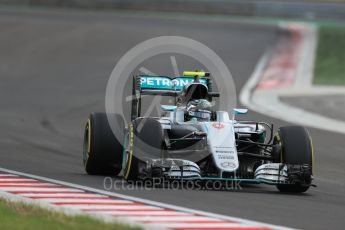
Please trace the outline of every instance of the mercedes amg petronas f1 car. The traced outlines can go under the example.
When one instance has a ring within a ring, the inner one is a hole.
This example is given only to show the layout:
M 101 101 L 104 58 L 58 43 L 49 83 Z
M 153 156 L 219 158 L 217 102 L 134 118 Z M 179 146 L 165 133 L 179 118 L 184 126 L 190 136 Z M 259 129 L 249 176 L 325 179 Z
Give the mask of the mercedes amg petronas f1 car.
M 126 181 L 135 181 L 156 178 L 163 178 L 168 180 L 221 181 L 237 181 L 251 183 L 262 183 L 274 185 L 282 192 L 306 192 L 312 184 L 313 164 L 313 147 L 311 138 L 306 128 L 299 126 L 280 127 L 274 135 L 273 125 L 264 122 L 252 121 L 238 121 L 236 116 L 247 113 L 247 109 L 234 109 L 229 116 L 228 111 L 217 111 L 213 110 L 215 99 L 221 96 L 216 92 L 212 92 L 212 80 L 209 73 L 203 72 L 184 72 L 183 76 L 179 77 L 156 76 L 140 75 L 133 77 L 133 98 L 131 106 L 131 122 L 125 126 L 123 117 L 118 114 L 92 113 L 87 121 L 84 134 L 84 147 L 83 153 L 85 170 L 89 174 L 101 174 L 122 175 Z M 147 117 L 141 116 L 141 100 L 143 95 L 157 95 L 173 97 L 175 102 L 171 105 L 161 105 L 161 117 Z M 115 131 L 122 135 L 114 135 Z

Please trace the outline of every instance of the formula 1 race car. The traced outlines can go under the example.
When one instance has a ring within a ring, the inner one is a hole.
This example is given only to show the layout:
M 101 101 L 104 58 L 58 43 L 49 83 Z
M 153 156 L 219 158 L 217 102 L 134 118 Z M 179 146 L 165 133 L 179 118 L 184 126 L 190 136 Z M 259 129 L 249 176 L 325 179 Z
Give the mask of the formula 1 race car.
M 282 192 L 295 192 L 299 193 L 307 191 L 312 184 L 313 164 L 313 147 L 311 138 L 307 130 L 300 126 L 294 126 L 280 127 L 274 136 L 273 125 L 263 122 L 236 120 L 236 116 L 247 113 L 247 109 L 233 109 L 230 119 L 228 111 L 214 111 L 214 100 L 221 95 L 216 92 L 212 92 L 212 80 L 208 72 L 184 72 L 183 76 L 177 77 L 139 75 L 133 77 L 133 98 L 131 106 L 131 122 L 125 126 L 123 117 L 118 114 L 92 113 L 87 121 L 85 129 L 83 154 L 85 171 L 89 174 L 101 174 L 122 175 L 126 181 L 135 181 L 156 178 L 164 178 L 168 180 L 221 181 L 237 181 L 249 183 L 261 183 L 274 185 Z M 174 101 L 173 105 L 161 105 L 161 117 L 141 117 L 141 103 L 142 95 L 157 95 L 173 97 Z M 122 134 L 121 139 L 112 132 L 111 126 L 116 127 L 116 131 Z

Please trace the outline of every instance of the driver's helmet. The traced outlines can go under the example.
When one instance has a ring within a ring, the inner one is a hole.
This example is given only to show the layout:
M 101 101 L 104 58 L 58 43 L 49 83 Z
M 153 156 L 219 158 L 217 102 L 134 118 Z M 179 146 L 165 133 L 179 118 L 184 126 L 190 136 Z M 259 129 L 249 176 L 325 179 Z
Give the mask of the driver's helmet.
M 187 114 L 190 119 L 190 120 L 203 121 L 210 121 L 211 117 L 211 113 L 212 103 L 208 101 L 205 99 L 193 99 L 195 100 L 190 100 L 187 104 L 186 108 Z

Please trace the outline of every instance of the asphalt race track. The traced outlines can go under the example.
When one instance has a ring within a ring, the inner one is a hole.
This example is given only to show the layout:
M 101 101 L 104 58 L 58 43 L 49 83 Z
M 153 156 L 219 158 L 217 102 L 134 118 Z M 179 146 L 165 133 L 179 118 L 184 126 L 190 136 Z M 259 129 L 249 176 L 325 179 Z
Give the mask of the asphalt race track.
M 275 41 L 279 35 L 275 27 L 267 25 L 254 25 L 232 21 L 224 18 L 211 20 L 197 16 L 189 16 L 184 19 L 178 17 L 129 12 L 103 12 L 48 10 L 28 10 L 0 9 L 0 144 L 1 148 L 0 167 L 16 170 L 102 189 L 104 176 L 86 176 L 82 164 L 82 140 L 84 124 L 89 113 L 95 111 L 104 111 L 104 98 L 107 81 L 114 66 L 121 56 L 136 44 L 147 39 L 164 35 L 175 35 L 188 37 L 200 41 L 215 51 L 226 63 L 233 74 L 238 92 L 249 77 L 262 53 Z M 160 189 L 150 190 L 120 190 L 116 192 L 181 206 L 297 228 L 308 229 L 343 229 L 345 222 L 344 214 L 345 208 L 345 159 L 344 144 L 345 136 L 314 129 L 310 129 L 316 151 L 315 183 L 318 187 L 310 189 L 306 194 L 298 195 L 281 194 L 273 187 L 261 185 L 245 186 L 243 190 L 229 191 L 173 190 Z M 287 124 L 257 113 L 251 112 L 246 119 L 272 121 L 278 126 Z M 172 71 L 168 61 L 166 66 L 160 65 L 156 71 Z

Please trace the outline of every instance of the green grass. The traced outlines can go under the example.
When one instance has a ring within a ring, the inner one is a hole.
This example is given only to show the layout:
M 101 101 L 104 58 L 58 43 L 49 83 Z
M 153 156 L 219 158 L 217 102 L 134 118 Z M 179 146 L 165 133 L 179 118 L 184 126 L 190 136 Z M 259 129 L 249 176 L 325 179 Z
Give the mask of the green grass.
M 30 205 L 18 202 L 11 202 L 0 199 L 0 229 L 5 230 L 9 229 L 10 230 L 47 230 L 45 229 L 54 230 L 123 230 L 128 230 L 141 229 L 139 228 L 135 228 L 115 223 L 105 223 L 87 216 L 68 216 L 62 213 L 53 211 L 49 211 L 34 205 Z
M 318 46 L 316 57 L 315 70 L 314 75 L 315 73 L 314 84 L 335 85 L 345 85 L 345 27 L 331 26 L 320 26 Z

